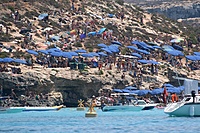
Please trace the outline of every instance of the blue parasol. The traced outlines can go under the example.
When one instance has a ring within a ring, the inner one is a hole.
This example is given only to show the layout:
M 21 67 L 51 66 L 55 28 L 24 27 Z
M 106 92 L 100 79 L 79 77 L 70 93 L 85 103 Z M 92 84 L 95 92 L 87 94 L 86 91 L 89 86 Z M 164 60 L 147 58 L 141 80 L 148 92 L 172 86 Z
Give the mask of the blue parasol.
M 194 52 L 194 54 L 200 56 L 200 52 Z
M 109 19 L 110 18 L 112 18 L 116 15 L 112 14 L 108 14 Z
M 200 56 L 194 55 L 188 55 L 185 57 L 189 60 L 195 61 L 199 61 L 200 60 Z
M 14 59 L 9 57 L 5 57 L 7 58 L 3 58 L 2 62 L 7 63 L 13 62 Z
M 55 52 L 59 52 L 63 51 L 57 48 L 51 48 L 45 51 L 49 52 L 47 53 Z
M 163 93 L 164 89 L 162 88 L 155 88 L 157 89 L 153 89 L 151 92 L 152 95 L 158 95 Z
M 180 46 L 176 44 L 173 44 L 172 47 L 177 50 L 182 51 L 183 51 L 183 48 Z
M 130 90 L 137 90 L 137 88 L 133 86 L 128 86 L 123 89 Z
M 82 49 L 78 49 L 80 50 L 77 50 L 74 52 L 79 53 L 86 53 L 86 50 Z
M 80 39 L 82 39 L 86 38 L 86 34 L 84 33 L 80 35 Z
M 127 46 L 127 48 L 134 50 L 136 50 L 137 52 L 138 48 L 134 46 Z
M 77 53 L 73 51 L 69 51 L 71 52 L 66 52 L 73 56 L 78 56 L 78 53 Z
M 20 59 L 14 59 L 13 62 L 17 63 L 26 64 L 28 63 L 24 60 Z
M 100 48 L 110 54 L 112 54 L 112 51 L 110 49 L 106 48 Z
M 96 33 L 98 34 L 102 34 L 106 29 L 107 28 L 103 28 L 101 29 Z
M 89 53 L 92 54 L 94 56 L 95 56 L 99 57 L 99 54 L 94 52 Z
M 100 47 L 104 48 L 109 47 L 105 44 L 101 43 L 102 44 L 97 44 L 98 47 Z
M 68 52 L 62 52 L 62 55 L 63 57 L 71 59 L 72 57 L 72 55 Z
M 37 51 L 44 54 L 48 54 L 48 51 L 46 50 L 39 50 Z
M 98 33 L 94 32 L 90 32 L 89 31 L 88 36 L 94 36 Z
M 120 42 L 116 41 L 112 41 L 111 44 L 116 44 L 122 46 L 122 44 Z
M 86 57 L 93 57 L 95 56 L 90 53 L 84 53 L 82 54 L 81 55 L 81 56 Z
M 137 94 L 139 95 L 137 96 L 143 96 L 149 93 L 151 94 L 151 91 L 149 90 L 139 90 Z
M 54 36 L 50 38 L 52 39 L 50 40 L 57 41 L 60 39 L 60 36 Z
M 184 55 L 181 51 L 175 50 L 171 50 L 173 51 L 167 51 L 167 53 L 173 56 L 184 56 Z
M 38 55 L 38 53 L 36 51 L 32 50 L 27 50 L 27 51 L 29 54 Z
M 158 49 L 163 49 L 159 46 L 152 46 L 153 48 Z
M 108 45 L 108 48 L 111 52 L 118 53 L 119 51 L 118 47 L 114 45 L 110 45 L 109 47 Z
M 63 56 L 62 52 L 51 52 L 50 55 L 52 56 L 59 57 Z
M 143 58 L 142 57 L 140 54 L 136 53 L 131 53 L 132 56 L 135 56 L 139 58 Z
M 124 92 L 120 89 L 113 89 L 113 92 L 120 93 Z
M 108 55 L 103 52 L 99 52 L 97 53 L 101 56 L 106 56 Z

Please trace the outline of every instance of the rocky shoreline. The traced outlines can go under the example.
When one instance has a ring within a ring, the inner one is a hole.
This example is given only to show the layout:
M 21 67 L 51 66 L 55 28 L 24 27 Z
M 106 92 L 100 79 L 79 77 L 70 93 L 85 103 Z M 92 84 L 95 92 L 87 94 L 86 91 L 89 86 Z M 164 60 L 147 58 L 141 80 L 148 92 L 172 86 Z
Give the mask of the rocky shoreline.
M 94 68 L 86 69 L 89 71 L 81 72 L 78 70 L 70 70 L 66 68 L 47 68 L 44 72 L 42 67 L 36 65 L 34 69 L 30 69 L 26 66 L 22 66 L 22 74 L 15 74 L 15 75 L 7 73 L 0 73 L 0 84 L 4 84 L 3 89 L 5 95 L 12 95 L 12 90 L 13 88 L 17 96 L 20 100 L 13 99 L 12 103 L 17 106 L 26 106 L 27 104 L 30 106 L 39 106 L 43 105 L 48 106 L 52 106 L 62 104 L 69 107 L 71 106 L 76 107 L 78 103 L 76 102 L 80 99 L 84 99 L 86 101 L 94 95 L 98 97 L 101 91 L 112 90 L 113 88 L 117 88 L 122 89 L 128 86 L 133 84 L 133 78 L 126 73 L 126 79 L 121 79 L 121 73 L 117 73 L 116 69 L 112 70 L 104 70 L 104 75 L 98 75 L 98 68 Z M 150 87 L 156 88 L 162 86 L 163 83 L 171 83 L 176 86 L 179 86 L 178 80 L 171 78 L 177 74 L 172 70 L 168 69 L 167 71 L 163 69 L 164 70 L 160 70 L 160 73 L 166 73 L 166 75 L 154 77 L 148 75 L 144 76 L 143 81 L 140 86 L 140 89 L 146 89 Z M 37 94 L 43 94 L 47 97 L 40 100 L 36 99 Z M 183 70 L 181 75 L 181 73 L 178 74 L 181 77 L 187 77 L 186 73 L 185 74 Z M 27 100 L 30 94 L 31 94 L 31 99 Z M 48 98 L 49 94 L 53 98 Z M 26 102 L 22 100 L 20 99 L 26 99 Z M 183 83 L 181 80 L 181 86 Z

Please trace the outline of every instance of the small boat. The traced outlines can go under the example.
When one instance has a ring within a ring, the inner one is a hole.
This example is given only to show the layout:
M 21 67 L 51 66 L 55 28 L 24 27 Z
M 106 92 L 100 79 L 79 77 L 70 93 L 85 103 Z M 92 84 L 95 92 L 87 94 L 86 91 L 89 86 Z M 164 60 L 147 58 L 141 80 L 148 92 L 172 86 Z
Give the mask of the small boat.
M 142 111 L 143 110 L 149 110 L 153 109 L 158 105 L 154 103 L 147 103 L 143 100 L 137 100 L 136 103 L 137 105 L 143 107 Z
M 146 110 L 150 110 L 154 108 L 156 105 L 157 107 L 157 104 L 147 103 L 143 100 L 137 100 L 136 102 L 127 104 L 124 105 L 120 103 L 120 104 L 111 105 L 111 106 L 108 105 L 102 106 L 102 111 L 137 111 Z
M 168 104 L 166 108 L 164 109 L 164 113 L 169 114 L 171 116 L 196 116 L 200 117 L 200 95 L 198 93 L 198 81 L 192 80 L 188 80 L 188 79 L 184 81 L 184 83 L 185 91 L 184 89 L 185 95 L 183 100 L 179 102 L 173 103 Z
M 59 105 L 61 106 L 46 107 L 10 107 L 13 109 L 22 109 L 22 111 L 57 111 L 61 109 L 62 107 L 63 109 L 63 105 Z
M 140 111 L 145 107 L 134 105 L 125 105 L 120 104 L 116 105 L 110 105 L 112 106 L 106 105 L 102 107 L 102 111 L 105 111 L 103 112 L 108 111 Z

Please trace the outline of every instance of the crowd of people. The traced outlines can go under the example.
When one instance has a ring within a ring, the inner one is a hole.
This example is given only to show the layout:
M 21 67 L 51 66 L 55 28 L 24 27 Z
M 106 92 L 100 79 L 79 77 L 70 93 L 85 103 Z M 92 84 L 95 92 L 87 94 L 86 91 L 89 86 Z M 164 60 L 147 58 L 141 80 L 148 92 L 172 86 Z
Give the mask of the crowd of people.
M 91 67 L 98 67 L 99 71 L 103 68 L 107 70 L 111 70 L 116 68 L 120 72 L 128 72 L 128 74 L 134 77 L 138 77 L 141 79 L 142 75 L 146 74 L 153 75 L 157 75 L 159 70 L 159 64 L 148 64 L 150 65 L 140 67 L 141 63 L 136 59 L 120 57 L 121 52 L 117 52 L 119 53 L 111 54 L 105 53 L 109 56 L 103 56 L 91 58 L 85 58 L 80 56 L 78 57 L 75 56 L 71 59 L 60 57 L 55 57 L 50 55 L 40 54 L 36 56 L 30 55 L 32 56 L 26 59 L 27 63 L 32 66 L 36 63 L 41 65 L 45 67 L 70 67 L 70 64 L 74 63 L 85 63 Z M 48 47 L 52 47 L 52 45 L 48 45 L 53 43 L 55 47 L 59 48 L 64 51 L 71 51 L 76 50 L 75 43 L 79 42 L 84 45 L 84 39 L 88 39 L 87 34 L 92 31 L 96 31 L 99 29 L 97 24 L 101 22 L 104 19 L 97 19 L 93 16 L 87 18 L 82 20 L 77 19 L 75 16 L 79 14 L 83 14 L 83 13 L 79 4 L 75 2 L 71 1 L 71 10 L 68 15 L 64 14 L 66 10 L 62 9 L 58 11 L 51 12 L 41 20 L 38 21 L 44 21 L 48 25 L 50 19 L 58 18 L 58 22 L 61 26 L 68 25 L 70 33 L 66 34 L 61 34 L 59 40 L 51 40 L 54 35 L 53 28 L 44 31 L 40 34 L 44 37 Z M 173 66 L 181 69 L 184 65 L 189 71 L 199 69 L 199 62 L 186 62 L 186 64 L 183 64 L 183 56 L 173 56 L 161 50 L 157 49 L 155 51 L 151 51 L 150 55 L 143 54 L 141 59 L 150 60 L 156 60 L 169 62 Z M 20 49 L 30 49 L 39 50 L 39 46 L 37 44 L 34 40 L 33 33 L 30 31 L 34 31 L 34 24 L 32 24 L 33 20 L 28 20 L 26 21 L 20 18 L 20 14 L 18 10 L 14 11 L 16 12 L 11 12 L 11 16 L 14 20 L 14 22 L 19 21 L 27 26 L 25 32 L 23 41 Z M 113 41 L 118 41 L 124 44 L 131 44 L 131 42 L 135 40 L 144 41 L 137 37 L 133 38 L 124 36 L 124 37 L 113 36 L 113 30 L 108 29 L 99 35 L 94 35 L 98 38 L 103 38 L 102 42 L 108 44 Z M 123 11 L 114 16 L 124 22 L 125 16 Z M 125 55 L 129 55 L 135 51 L 130 50 L 126 50 Z M 188 49 L 192 47 L 191 41 L 181 43 L 181 45 L 188 42 Z M 102 51 L 100 48 L 93 52 L 97 53 Z M 111 16 L 101 15 L 105 18 Z M 121 46 L 120 51 L 125 48 Z M 138 45 L 133 44 L 134 47 Z M 165 44 L 165 41 L 161 46 Z M 84 37 L 81 35 L 86 35 Z

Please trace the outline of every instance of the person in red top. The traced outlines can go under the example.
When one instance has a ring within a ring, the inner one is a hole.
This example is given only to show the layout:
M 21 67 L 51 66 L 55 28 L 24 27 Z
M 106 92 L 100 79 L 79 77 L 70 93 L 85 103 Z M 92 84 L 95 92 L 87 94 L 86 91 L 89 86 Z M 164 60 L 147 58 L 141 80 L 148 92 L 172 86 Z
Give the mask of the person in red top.
M 168 93 L 165 85 L 163 93 L 163 100 L 164 104 L 167 104 L 167 101 Z
M 174 94 L 173 92 L 172 97 L 172 102 L 178 102 L 178 97 L 175 92 Z

